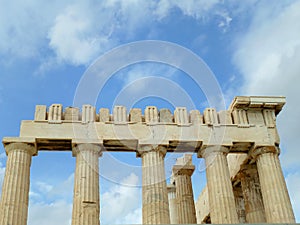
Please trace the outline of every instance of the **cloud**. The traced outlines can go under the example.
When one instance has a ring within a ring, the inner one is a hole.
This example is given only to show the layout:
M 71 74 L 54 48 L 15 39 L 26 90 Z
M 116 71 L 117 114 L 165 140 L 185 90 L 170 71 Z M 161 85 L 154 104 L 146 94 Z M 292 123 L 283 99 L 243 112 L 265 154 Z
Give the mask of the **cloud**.
M 32 202 L 40 202 L 38 201 L 51 202 L 55 201 L 58 199 L 63 200 L 69 202 L 71 202 L 73 198 L 73 193 L 72 191 L 74 187 L 74 175 L 72 172 L 66 179 L 59 183 L 50 183 L 44 180 L 33 181 L 31 185 L 30 194 L 30 198 Z
M 141 190 L 134 186 L 138 186 L 138 176 L 132 173 L 123 179 L 120 184 L 113 186 L 102 194 L 100 198 L 101 200 L 101 216 L 100 216 L 102 224 L 142 224 L 141 213 Z M 125 183 L 131 186 L 121 185 Z
M 118 0 L 112 1 L 105 1 L 97 3 L 86 1 L 80 1 L 74 4 L 67 6 L 63 12 L 55 17 L 55 21 L 48 34 L 50 48 L 54 51 L 59 60 L 65 62 L 75 65 L 81 65 L 89 63 L 102 53 L 121 43 L 135 39 L 140 30 L 145 29 L 150 29 L 152 24 L 168 16 L 173 8 L 179 9 L 184 15 L 193 17 L 194 19 L 198 19 L 206 13 L 209 9 L 215 5 L 218 1 L 210 1 L 210 3 L 203 1 L 142 1 L 132 0 L 128 1 Z
M 5 56 L 5 62 L 14 58 L 31 59 L 36 60 L 41 62 L 41 66 L 38 70 L 42 72 L 55 62 L 58 63 L 65 63 L 73 65 L 87 65 L 98 56 L 118 44 L 136 40 L 141 30 L 146 31 L 144 38 L 153 31 L 153 23 L 159 23 L 162 19 L 167 17 L 176 9 L 184 15 L 198 20 L 214 13 L 213 7 L 223 2 L 219 0 L 206 1 L 204 0 L 180 1 L 166 0 L 159 1 L 151 0 L 147 1 L 131 0 L 116 0 L 95 2 L 95 1 L 86 1 L 80 0 L 75 3 L 71 1 L 53 1 L 45 5 L 45 3 L 30 0 L 25 2 L 19 2 L 13 1 L 5 2 L 1 2 L 0 13 L 0 34 L 1 38 L 0 47 L 0 55 Z
M 72 174 L 60 183 L 56 184 L 50 183 L 43 181 L 33 181 L 30 189 L 29 200 L 28 224 L 35 225 L 35 224 L 44 225 L 56 224 L 69 225 L 71 224 L 72 207 L 73 189 L 73 174 Z
M 300 81 L 299 70 L 300 72 L 300 23 L 296 22 L 300 20 L 300 1 L 289 1 L 269 2 L 257 5 L 257 9 L 247 31 L 239 36 L 235 43 L 237 48 L 235 52 L 233 61 L 243 77 L 243 84 L 238 93 L 245 95 L 282 95 L 287 97 L 287 102 L 283 110 L 279 115 L 277 121 L 278 129 L 281 139 L 281 147 L 282 151 L 281 158 L 282 165 L 286 175 L 287 184 L 298 223 L 299 221 L 299 207 L 298 200 L 300 197 L 299 187 L 300 181 L 300 175 L 298 172 L 294 173 L 292 172 L 300 169 L 299 164 L 300 157 L 298 152 L 299 146 L 298 142 L 300 130 L 300 120 L 298 119 L 300 112 L 300 106 L 299 101 L 300 91 L 299 87 Z
M 298 165 L 299 159 L 297 138 L 300 131 L 300 121 L 296 119 L 300 113 L 300 106 L 298 98 L 300 94 L 299 83 L 300 85 L 300 75 L 299 77 L 300 65 L 299 61 L 300 55 L 300 24 L 295 22 L 300 20 L 300 2 L 296 1 L 288 5 L 282 5 L 282 8 L 278 7 L 278 2 L 262 7 L 258 8 L 249 29 L 245 34 L 240 36 L 237 42 L 237 49 L 234 56 L 234 62 L 243 76 L 244 80 L 244 84 L 240 90 L 241 93 L 248 95 L 282 95 L 287 97 L 287 103 L 283 111 L 278 118 L 278 125 L 280 134 L 282 141 L 283 155 L 282 160 L 284 167 L 288 167 Z
M 162 0 L 160 1 L 159 1 L 157 9 L 155 13 L 161 18 L 166 17 L 169 12 L 172 8 L 176 8 L 180 10 L 181 10 L 184 15 L 190 16 L 196 19 L 198 19 L 202 18 L 207 15 L 207 12 L 213 8 L 216 5 L 222 1 L 216 0 L 207 1 L 205 0 L 192 0 L 188 1 L 176 0 Z
M 36 182 L 36 186 L 37 185 L 39 191 L 42 192 L 50 192 L 53 188 L 53 186 L 48 184 L 44 182 Z
M 124 224 L 141 224 L 142 218 L 142 208 L 137 208 L 137 209 L 132 212 L 131 212 L 124 217 L 125 218 L 121 220 L 120 218 L 119 223 L 119 224 L 123 223 Z
M 69 225 L 71 224 L 72 204 L 66 202 L 61 200 L 59 200 L 51 203 L 39 202 L 30 204 L 29 208 L 28 219 L 28 224 L 33 225 L 51 225 L 56 224 L 65 225 Z
M 1 38 L 0 45 L 0 55 L 7 56 L 1 60 L 6 62 L 11 60 L 11 58 L 21 58 L 30 59 L 34 58 L 36 59 L 42 54 L 43 48 L 47 41 L 46 36 L 49 28 L 55 16 L 60 10 L 62 8 L 64 8 L 68 1 L 60 2 L 62 1 L 52 1 L 51 6 L 44 2 L 29 0 L 27 1 L 1 1 L 0 14 L 0 34 Z
M 50 48 L 54 51 L 59 61 L 64 61 L 70 64 L 76 65 L 80 65 L 88 63 L 100 53 L 112 47 L 114 41 L 110 37 L 113 27 L 110 23 L 111 16 L 103 8 L 99 11 L 92 4 L 78 1 L 79 2 L 66 7 L 64 11 L 56 16 L 55 21 L 48 34 Z

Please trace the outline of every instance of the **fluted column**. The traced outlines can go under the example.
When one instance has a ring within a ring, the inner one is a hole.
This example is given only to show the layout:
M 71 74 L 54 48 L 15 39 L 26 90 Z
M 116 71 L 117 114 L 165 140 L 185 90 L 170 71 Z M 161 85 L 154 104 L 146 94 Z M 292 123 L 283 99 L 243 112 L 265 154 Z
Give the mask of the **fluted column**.
M 245 207 L 243 195 L 241 186 L 239 185 L 237 186 L 233 186 L 233 191 L 235 199 L 236 209 L 238 217 L 239 223 L 246 223 Z
M 226 156 L 229 150 L 227 147 L 219 146 L 208 146 L 200 151 L 200 156 L 205 157 L 206 167 L 206 172 L 209 200 L 211 223 L 218 224 L 226 224 L 239 223 L 237 214 L 235 206 L 235 201 L 228 166 L 227 160 Z
M 147 145 L 139 148 L 138 152 L 138 156 L 141 156 L 142 160 L 142 199 L 143 205 L 142 209 L 143 217 L 143 224 L 170 224 L 169 209 L 167 189 L 165 175 L 164 161 L 164 157 L 166 153 L 166 148 L 162 146 L 158 146 L 154 150 L 152 146 Z
M 167 187 L 168 193 L 169 209 L 170 219 L 170 223 L 173 224 L 178 224 L 177 206 L 176 195 L 176 188 L 174 184 L 169 184 Z
M 270 147 L 265 147 L 257 148 L 252 152 L 252 156 L 256 159 L 259 178 L 265 211 L 265 214 L 267 223 L 295 223 L 295 219 L 292 207 L 286 185 L 278 156 L 279 154 L 279 148 L 272 146 Z
M 250 165 L 244 165 L 241 167 L 241 171 L 239 175 L 241 182 L 241 183 L 243 194 L 245 205 L 245 210 L 247 223 L 266 223 L 265 212 L 262 197 L 258 174 L 256 164 L 252 164 Z
M 196 224 L 196 215 L 195 206 L 192 187 L 191 176 L 195 170 L 195 166 L 193 165 L 174 165 L 173 168 L 173 172 L 175 181 L 176 191 L 177 208 L 178 222 L 180 224 Z
M 2 191 L 2 195 L 0 207 L 0 225 L 27 225 L 28 205 L 29 198 L 30 176 L 30 172 L 31 160 L 32 156 L 37 154 L 37 150 L 33 145 L 24 143 L 12 143 L 5 146 L 6 152 L 8 157 L 7 161 L 5 174 L 3 186 Z
M 72 225 L 95 225 L 100 224 L 99 217 L 100 212 L 99 189 L 99 164 L 98 158 L 102 154 L 100 146 L 92 144 L 79 144 L 73 148 L 73 155 L 76 156 L 76 167 L 74 181 L 74 193 L 73 202 L 72 221 Z

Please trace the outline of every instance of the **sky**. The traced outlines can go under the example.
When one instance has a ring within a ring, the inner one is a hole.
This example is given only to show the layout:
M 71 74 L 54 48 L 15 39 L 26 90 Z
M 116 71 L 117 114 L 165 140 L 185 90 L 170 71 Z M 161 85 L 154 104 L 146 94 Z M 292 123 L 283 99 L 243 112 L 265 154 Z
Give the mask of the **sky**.
M 241 1 L 237 0 L 160 0 L 117 0 L 103 1 L 89 0 L 69 1 L 0 0 L 0 137 L 19 136 L 20 121 L 33 119 L 36 104 L 49 106 L 54 103 L 60 103 L 64 106 L 80 106 L 85 103 L 95 105 L 98 111 L 102 107 L 111 109 L 116 105 L 124 105 L 129 109 L 135 107 L 144 108 L 148 105 L 153 105 L 159 108 L 169 108 L 172 112 L 176 106 L 186 106 L 188 110 L 197 109 L 202 112 L 207 107 L 227 108 L 234 96 L 240 95 L 257 95 L 286 96 L 287 102 L 277 119 L 278 128 L 281 139 L 281 152 L 280 159 L 297 221 L 300 222 L 300 156 L 297 145 L 300 132 L 300 106 L 299 102 L 300 90 L 300 0 L 245 0 Z M 31 180 L 28 225 L 70 224 L 71 216 L 75 160 L 70 152 L 39 152 L 38 156 L 33 158 L 31 169 Z M 120 224 L 141 223 L 141 160 L 132 153 L 106 153 L 99 160 L 100 166 L 101 224 Z M 192 180 L 196 199 L 205 185 L 204 161 L 193 156 L 193 161 L 196 167 Z M 1 145 L 0 150 L 0 186 L 1 188 L 5 171 L 6 156 Z M 172 166 L 179 155 L 166 154 L 166 175 L 169 179 Z M 135 55 L 134 47 L 139 47 L 139 55 Z M 88 77 L 96 71 L 92 69 L 97 69 L 97 76 Z M 133 57 L 140 57 L 135 62 Z M 184 53 L 189 56 L 183 59 Z

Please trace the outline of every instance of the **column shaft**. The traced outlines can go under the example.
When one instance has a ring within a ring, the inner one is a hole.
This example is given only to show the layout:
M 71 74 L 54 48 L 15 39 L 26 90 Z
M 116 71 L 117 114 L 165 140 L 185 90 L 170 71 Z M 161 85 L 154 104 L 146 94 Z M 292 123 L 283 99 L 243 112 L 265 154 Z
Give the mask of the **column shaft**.
M 143 215 L 143 224 L 170 224 L 169 207 L 167 189 L 165 175 L 164 160 L 164 156 L 167 150 L 163 148 L 161 149 L 156 149 L 144 152 L 141 154 L 142 160 L 142 187 L 143 209 L 142 208 Z
M 100 211 L 99 188 L 99 163 L 98 159 L 101 151 L 100 146 L 89 144 L 79 144 L 73 151 L 76 158 L 76 166 L 74 182 L 74 193 L 73 202 L 72 221 L 72 225 L 95 225 L 100 224 L 99 217 Z
M 266 152 L 269 150 L 261 147 L 261 151 L 257 158 L 257 166 L 261 188 L 266 218 L 267 223 L 295 223 L 295 219 L 292 207 L 286 185 L 277 153 L 273 152 Z
M 258 174 L 256 165 L 247 165 L 242 167 L 242 171 L 240 177 L 245 204 L 246 219 L 248 223 L 266 223 L 265 212 L 260 187 Z
M 192 187 L 191 176 L 194 170 L 194 166 L 193 165 L 189 166 L 183 166 L 175 165 L 173 168 L 173 172 L 175 180 L 176 192 L 177 207 L 178 221 L 179 224 L 196 224 L 196 215 L 195 206 Z
M 220 148 L 219 146 L 213 146 L 205 149 L 203 155 L 205 159 L 206 163 L 206 170 L 207 182 L 209 197 L 210 213 L 211 219 L 211 223 L 218 224 L 224 224 L 239 223 L 235 205 L 235 201 L 227 162 L 226 154 L 228 151 L 228 149 L 224 147 Z
M 176 190 L 175 185 L 171 184 L 167 186 L 168 192 L 168 197 L 169 205 L 170 223 L 173 224 L 178 224 L 177 206 L 176 194 Z
M 4 180 L 2 191 L 1 205 L 0 212 L 0 225 L 15 225 L 13 224 L 22 225 L 27 225 L 28 207 L 29 198 L 30 176 L 30 168 L 32 155 L 36 154 L 36 150 L 33 146 L 23 143 L 13 143 L 6 146 L 6 150 L 8 155 Z
M 235 199 L 236 209 L 238 217 L 239 223 L 246 223 L 245 206 L 242 190 L 243 189 L 239 186 L 234 186 L 233 189 Z

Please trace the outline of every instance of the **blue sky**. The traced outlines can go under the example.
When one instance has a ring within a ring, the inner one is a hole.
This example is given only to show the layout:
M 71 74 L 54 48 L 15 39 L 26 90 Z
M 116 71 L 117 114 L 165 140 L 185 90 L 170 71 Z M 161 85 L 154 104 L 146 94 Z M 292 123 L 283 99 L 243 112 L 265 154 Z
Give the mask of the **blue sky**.
M 76 103 L 75 98 L 86 70 L 94 62 L 110 50 L 135 41 L 156 40 L 174 43 L 191 51 L 204 61 L 213 73 L 227 106 L 235 95 L 282 95 L 287 97 L 287 103 L 277 120 L 281 141 L 282 153 L 280 157 L 297 220 L 300 223 L 300 172 L 298 146 L 300 123 L 298 119 L 300 111 L 299 97 L 300 93 L 300 22 L 300 2 L 289 0 L 276 1 L 238 0 L 225 1 L 211 0 L 182 0 L 140 1 L 136 0 L 86 1 L 57 1 L 47 2 L 30 0 L 22 1 L 0 1 L 0 136 L 18 136 L 20 121 L 33 119 L 36 103 L 49 106 L 53 103 L 60 103 L 67 107 Z M 115 104 L 122 104 L 128 107 L 140 107 L 144 109 L 146 105 L 155 105 L 159 108 L 168 108 L 172 110 L 177 106 L 183 106 L 186 100 L 181 93 L 189 97 L 190 101 L 185 104 L 190 109 L 198 109 L 202 111 L 208 104 L 205 92 L 189 75 L 178 69 L 166 64 L 155 62 L 140 62 L 123 68 L 111 75 L 94 100 L 97 110 L 102 107 L 112 108 Z M 42 152 L 33 159 L 30 196 L 29 224 L 70 224 L 75 161 L 70 152 Z M 141 175 L 140 168 L 141 160 L 129 154 L 106 154 L 100 159 L 102 223 L 141 223 Z M 194 190 L 196 199 L 205 184 L 205 175 L 203 171 L 203 161 L 194 157 L 194 162 L 197 168 L 193 176 Z M 3 180 L 6 158 L 3 147 L 0 147 L 0 184 Z M 166 170 L 168 176 L 176 156 L 166 155 Z M 86 90 L 87 97 L 90 90 Z M 125 100 L 122 96 L 129 96 Z

